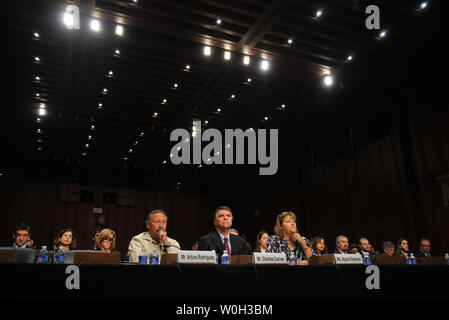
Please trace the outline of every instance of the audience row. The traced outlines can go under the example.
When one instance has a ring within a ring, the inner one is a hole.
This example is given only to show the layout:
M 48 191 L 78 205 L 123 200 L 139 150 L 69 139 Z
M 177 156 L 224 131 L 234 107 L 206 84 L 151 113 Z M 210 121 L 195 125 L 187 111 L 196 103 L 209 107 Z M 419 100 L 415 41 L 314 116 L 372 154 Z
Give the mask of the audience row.
M 253 252 L 284 252 L 289 259 L 292 255 L 299 260 L 308 260 L 312 255 L 319 256 L 331 253 L 347 254 L 356 253 L 373 255 L 400 256 L 405 256 L 410 253 L 408 241 L 402 238 L 397 241 L 395 246 L 391 241 L 383 242 L 381 252 L 375 250 L 366 237 L 360 237 L 355 244 L 350 245 L 348 237 L 341 235 L 336 238 L 336 247 L 333 252 L 329 252 L 324 238 L 318 235 L 310 240 L 300 234 L 298 230 L 296 215 L 292 212 L 286 211 L 277 216 L 274 228 L 274 235 L 270 236 L 268 232 L 264 230 L 260 231 L 256 238 L 256 246 Z M 220 206 L 215 211 L 213 218 L 215 230 L 201 237 L 193 243 L 191 250 L 216 250 L 220 260 L 225 250 L 232 263 L 232 256 L 251 253 L 251 247 L 244 237 L 240 237 L 237 230 L 232 228 L 233 214 L 230 208 L 226 206 Z M 130 241 L 125 259 L 136 263 L 143 248 L 148 253 L 155 251 L 160 255 L 167 253 L 177 253 L 180 248 L 178 241 L 167 236 L 167 227 L 168 217 L 164 210 L 156 209 L 149 213 L 145 222 L 147 231 L 141 233 L 133 237 Z M 90 250 L 99 250 L 109 252 L 116 252 L 116 234 L 114 230 L 107 228 L 96 230 Z M 74 229 L 67 228 L 62 230 L 56 235 L 52 244 L 52 249 L 56 250 L 61 247 L 65 251 L 77 249 L 77 241 Z M 13 247 L 35 247 L 30 232 L 30 226 L 23 222 L 15 226 L 13 234 Z M 419 248 L 415 255 L 417 257 L 431 257 L 431 247 L 429 239 L 423 238 L 419 240 Z

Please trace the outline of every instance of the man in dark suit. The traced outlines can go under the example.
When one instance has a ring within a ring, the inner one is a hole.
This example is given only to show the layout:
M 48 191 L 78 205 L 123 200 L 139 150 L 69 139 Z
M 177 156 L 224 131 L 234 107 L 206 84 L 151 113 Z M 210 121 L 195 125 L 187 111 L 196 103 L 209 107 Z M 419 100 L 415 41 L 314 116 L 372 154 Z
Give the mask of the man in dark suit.
M 430 258 L 431 256 L 430 251 L 431 249 L 430 240 L 426 238 L 422 238 L 419 242 L 419 250 L 416 254 L 415 256 L 418 257 Z
M 246 244 L 245 239 L 230 233 L 233 217 L 231 209 L 226 206 L 221 206 L 215 210 L 214 223 L 216 230 L 201 237 L 198 242 L 198 250 L 202 250 L 206 251 L 215 250 L 219 257 L 219 261 L 221 261 L 221 256 L 225 249 L 232 264 L 232 256 L 251 253 Z

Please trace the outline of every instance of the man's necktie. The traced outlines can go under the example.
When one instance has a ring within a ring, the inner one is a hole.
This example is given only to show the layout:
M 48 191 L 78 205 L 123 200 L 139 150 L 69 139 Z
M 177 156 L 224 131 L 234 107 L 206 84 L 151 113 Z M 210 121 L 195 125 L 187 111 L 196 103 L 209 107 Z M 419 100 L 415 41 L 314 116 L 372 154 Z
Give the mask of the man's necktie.
M 228 243 L 228 239 L 226 238 L 224 238 L 224 245 L 225 249 L 227 252 L 230 264 L 231 262 L 232 264 L 232 257 L 230 248 Z

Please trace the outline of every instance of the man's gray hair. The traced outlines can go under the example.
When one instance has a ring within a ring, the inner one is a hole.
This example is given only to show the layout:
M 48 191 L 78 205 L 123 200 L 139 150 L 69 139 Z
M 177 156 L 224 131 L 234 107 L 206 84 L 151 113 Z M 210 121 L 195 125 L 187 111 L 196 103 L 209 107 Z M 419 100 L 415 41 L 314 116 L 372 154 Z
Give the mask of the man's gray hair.
M 168 216 L 164 210 L 160 209 L 154 209 L 156 210 L 152 210 L 148 215 L 145 221 L 146 223 L 147 221 L 147 223 L 151 221 L 151 219 L 152 215 L 153 215 L 157 213 L 161 213 L 165 215 L 167 219 L 168 222 Z
M 339 243 L 341 239 L 345 238 L 348 239 L 347 237 L 343 235 L 339 235 L 336 239 L 336 244 L 338 244 Z
M 214 220 L 216 217 L 217 213 L 221 210 L 226 210 L 232 213 L 232 211 L 230 207 L 226 206 L 219 206 L 215 211 L 214 216 Z
M 382 247 L 384 250 L 388 248 L 395 248 L 395 245 L 390 241 L 385 241 L 384 243 L 383 241 Z

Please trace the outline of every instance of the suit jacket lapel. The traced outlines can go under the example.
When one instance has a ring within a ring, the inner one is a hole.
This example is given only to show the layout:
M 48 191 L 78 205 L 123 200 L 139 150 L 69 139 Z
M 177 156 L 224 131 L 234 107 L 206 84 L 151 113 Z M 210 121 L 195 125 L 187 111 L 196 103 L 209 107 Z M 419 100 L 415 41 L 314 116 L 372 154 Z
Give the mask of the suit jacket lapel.
M 232 234 L 230 234 L 231 250 L 231 254 L 234 255 L 238 255 L 238 238 Z
M 221 256 L 222 252 L 223 254 L 224 246 L 221 240 L 220 236 L 217 231 L 216 231 L 212 233 L 212 240 L 214 244 L 218 249 L 220 251 L 218 252 Z

